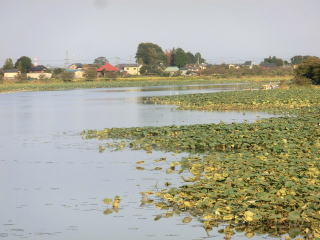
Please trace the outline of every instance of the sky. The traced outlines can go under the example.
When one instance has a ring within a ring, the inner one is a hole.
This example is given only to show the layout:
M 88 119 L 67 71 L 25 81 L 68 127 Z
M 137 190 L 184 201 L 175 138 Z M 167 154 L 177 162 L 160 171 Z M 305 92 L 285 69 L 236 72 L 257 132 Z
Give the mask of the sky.
M 158 44 L 165 50 L 180 47 L 187 51 L 200 52 L 209 63 L 238 63 L 250 60 L 259 63 L 264 57 L 273 56 L 289 59 L 295 55 L 311 55 L 320 56 L 320 0 L 145 0 L 0 0 L 1 11 L 0 18 L 1 39 L 0 44 L 0 66 L 9 57 L 15 60 L 21 56 L 29 56 L 39 64 L 57 66 L 63 66 L 66 58 L 71 62 L 92 63 L 93 59 L 100 56 L 105 56 L 113 63 L 120 63 L 133 62 L 137 47 L 140 42 L 152 42 Z

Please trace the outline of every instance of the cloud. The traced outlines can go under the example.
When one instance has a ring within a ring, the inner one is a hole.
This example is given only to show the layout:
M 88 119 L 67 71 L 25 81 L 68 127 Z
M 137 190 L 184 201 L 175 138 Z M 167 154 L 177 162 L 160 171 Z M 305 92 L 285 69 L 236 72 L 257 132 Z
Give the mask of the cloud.
M 94 0 L 94 6 L 98 9 L 105 9 L 108 5 L 108 1 L 106 0 Z

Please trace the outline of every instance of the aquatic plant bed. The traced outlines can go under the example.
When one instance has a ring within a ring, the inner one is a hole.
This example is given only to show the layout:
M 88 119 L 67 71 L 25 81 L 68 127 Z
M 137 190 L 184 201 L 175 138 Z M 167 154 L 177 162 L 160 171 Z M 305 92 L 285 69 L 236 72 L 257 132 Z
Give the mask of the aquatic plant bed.
M 305 107 L 316 106 L 320 106 L 320 88 L 292 88 L 288 90 L 283 89 L 258 91 L 251 91 L 221 92 L 213 94 L 175 95 L 177 96 L 151 97 L 144 98 L 145 103 L 161 104 L 178 105 L 179 109 L 204 111 L 225 110 L 255 110 L 273 112 L 293 112 L 290 110 L 297 110 Z
M 156 193 L 156 206 L 167 210 L 169 215 L 175 214 L 186 213 L 202 222 L 204 229 L 209 232 L 213 227 L 224 227 L 219 231 L 225 234 L 225 238 L 229 239 L 236 232 L 244 232 L 248 238 L 258 234 L 267 234 L 271 236 L 283 236 L 287 239 L 295 238 L 316 239 L 320 237 L 320 88 L 297 88 L 284 90 L 229 92 L 166 97 L 156 97 L 145 99 L 148 103 L 175 104 L 182 109 L 207 110 L 261 110 L 287 114 L 282 117 L 261 120 L 251 124 L 246 123 L 234 124 L 217 124 L 139 128 L 92 130 L 84 131 L 83 136 L 87 138 L 108 139 L 128 139 L 130 148 L 151 151 L 155 149 L 173 152 L 189 152 L 190 156 L 172 164 L 168 164 L 167 173 L 178 173 L 189 172 L 191 177 L 183 179 L 188 183 L 178 188 L 168 188 Z M 183 222 L 191 222 L 189 218 Z

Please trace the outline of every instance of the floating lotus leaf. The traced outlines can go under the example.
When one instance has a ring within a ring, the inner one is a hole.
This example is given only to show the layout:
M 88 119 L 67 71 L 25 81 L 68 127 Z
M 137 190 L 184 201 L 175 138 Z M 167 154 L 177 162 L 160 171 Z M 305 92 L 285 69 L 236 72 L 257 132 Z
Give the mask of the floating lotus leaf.
M 246 237 L 250 238 L 257 234 L 266 234 L 273 236 L 302 237 L 309 240 L 320 238 L 320 101 L 320 88 L 313 88 L 291 88 L 287 90 L 280 89 L 269 91 L 240 91 L 218 93 L 145 98 L 147 102 L 178 105 L 180 109 L 211 111 L 240 110 L 264 111 L 281 114 L 281 116 L 257 121 L 253 123 L 213 124 L 202 124 L 187 126 L 177 126 L 134 128 L 121 129 L 121 128 L 108 129 L 100 131 L 90 130 L 83 133 L 85 138 L 110 139 L 125 139 L 130 141 L 130 149 L 159 150 L 173 152 L 187 152 L 191 154 L 172 164 L 167 166 L 167 173 L 176 173 L 188 172 L 189 176 L 183 178 L 189 182 L 177 188 L 172 188 L 156 193 L 157 199 L 155 206 L 161 209 L 167 209 L 174 214 L 178 213 L 185 212 L 201 221 L 205 230 L 210 231 L 215 227 L 224 224 L 222 232 L 227 240 L 231 238 L 233 230 L 245 233 Z

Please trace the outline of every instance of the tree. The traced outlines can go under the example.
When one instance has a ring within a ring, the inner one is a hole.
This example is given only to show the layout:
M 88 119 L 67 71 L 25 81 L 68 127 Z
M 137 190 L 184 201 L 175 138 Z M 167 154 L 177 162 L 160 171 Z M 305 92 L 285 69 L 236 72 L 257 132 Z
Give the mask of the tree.
M 283 66 L 284 65 L 284 61 L 280 58 L 278 58 L 274 56 L 273 57 L 269 56 L 268 58 L 265 58 L 263 62 L 262 61 L 260 65 L 267 65 L 272 64 L 279 67 L 279 66 Z
M 317 84 L 320 85 L 320 58 L 316 57 L 307 57 L 295 70 L 295 79 L 304 78 L 310 79 L 313 84 Z
M 140 43 L 137 50 L 136 57 L 136 61 L 141 64 L 146 65 L 160 65 L 165 63 L 166 61 L 166 57 L 161 47 L 156 44 L 152 43 Z
M 64 72 L 64 69 L 62 68 L 54 68 L 52 74 L 53 72 L 53 76 L 56 77 L 60 75 L 60 74 Z
M 187 64 L 195 64 L 196 63 L 196 59 L 194 55 L 190 52 L 187 52 L 186 54 L 187 60 Z
M 180 48 L 178 48 L 174 53 L 173 57 L 173 61 L 174 65 L 180 67 L 178 68 L 184 67 L 187 63 L 188 59 L 186 54 L 184 50 Z
M 205 58 L 204 60 L 199 52 L 198 52 L 194 55 L 195 59 L 195 63 L 200 64 L 205 63 Z
M 174 64 L 173 60 L 175 49 L 173 48 L 174 49 L 165 51 L 166 61 L 166 65 L 168 66 L 172 66 Z
M 108 64 L 108 61 L 106 57 L 99 57 L 94 60 L 94 64 L 99 65 L 101 66 L 106 64 L 107 62 Z
M 33 65 L 32 66 L 32 61 L 29 57 L 23 56 L 21 57 L 17 60 L 15 64 L 15 68 L 17 68 L 21 73 L 25 73 L 29 72 L 30 68 L 31 69 Z
M 3 66 L 3 70 L 7 70 L 15 68 L 14 67 L 14 66 L 13 62 L 11 58 L 7 58 L 9 59 L 6 59 L 4 65 Z
M 312 56 L 305 56 L 297 55 L 299 56 L 295 56 L 290 59 L 291 60 L 291 64 L 296 65 L 300 64 L 306 59 Z

